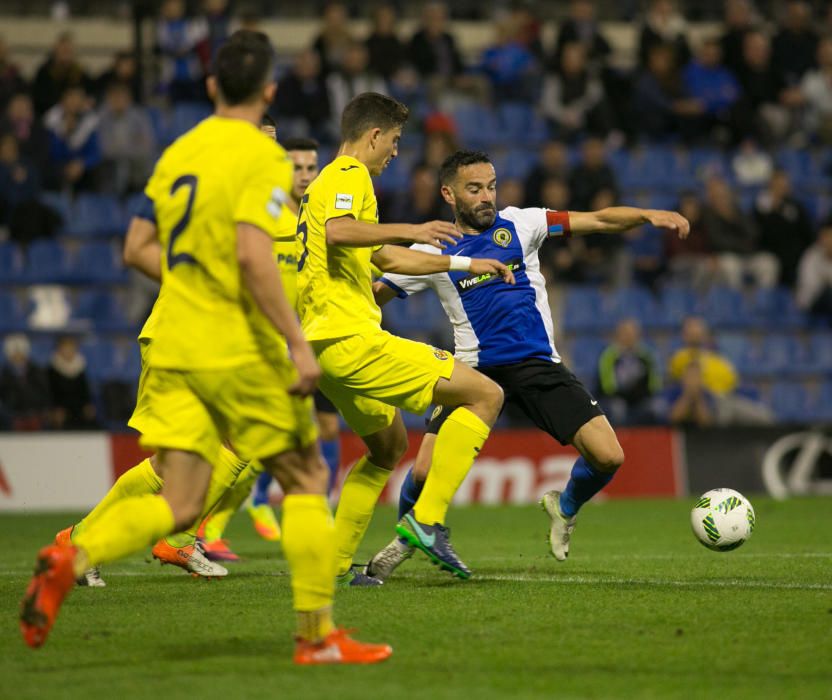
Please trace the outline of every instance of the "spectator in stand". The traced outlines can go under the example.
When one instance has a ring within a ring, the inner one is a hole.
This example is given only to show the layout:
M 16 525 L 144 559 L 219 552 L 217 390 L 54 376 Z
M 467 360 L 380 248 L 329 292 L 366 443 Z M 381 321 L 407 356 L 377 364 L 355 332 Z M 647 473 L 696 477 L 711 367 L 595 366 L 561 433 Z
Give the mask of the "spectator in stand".
M 86 372 L 86 360 L 79 351 L 77 340 L 70 336 L 64 336 L 58 339 L 47 372 L 52 401 L 51 408 L 53 425 L 60 430 L 69 430 L 88 429 L 96 427 L 95 417 L 96 413 Z
M 569 203 L 571 194 L 567 183 L 565 179 L 553 176 L 545 179 L 540 186 L 539 194 L 534 197 L 530 197 L 528 189 L 526 187 L 526 207 L 541 207 L 557 211 L 565 211 L 569 209 Z
M 43 176 L 49 163 L 49 153 L 50 145 L 48 132 L 35 117 L 33 104 L 30 96 L 25 94 L 16 94 L 9 102 L 0 131 L 7 131 L 13 134 L 16 138 L 21 155 L 36 167 Z
M 525 192 L 523 182 L 515 178 L 508 178 L 500 181 L 500 186 L 498 192 L 498 199 L 497 204 L 499 210 L 508 207 L 523 207 L 525 200 Z
M 669 424 L 687 427 L 706 427 L 714 424 L 716 420 L 717 404 L 715 396 L 707 388 L 705 384 L 702 369 L 698 363 L 694 362 L 687 365 L 678 382 L 668 388 L 664 394 L 663 399 L 667 406 L 666 416 Z
M 780 29 L 773 40 L 773 62 L 784 73 L 787 84 L 792 85 L 798 84 L 805 73 L 816 66 L 816 58 L 818 38 L 812 25 L 812 12 L 808 3 L 803 0 L 788 0 L 786 4 L 785 15 L 780 25 Z
M 392 4 L 385 3 L 375 8 L 373 12 L 373 26 L 371 34 L 366 40 L 366 44 L 369 54 L 369 68 L 375 73 L 388 80 L 405 64 L 406 56 L 406 47 L 396 34 L 396 10 Z
M 832 326 L 832 219 L 827 219 L 821 226 L 818 234 L 817 241 L 803 255 L 798 266 L 796 296 L 798 307 Z
M 547 74 L 544 80 L 540 106 L 542 114 L 547 118 L 559 137 L 570 141 L 587 132 L 596 133 L 606 133 L 611 126 L 609 116 L 604 104 L 604 90 L 600 79 L 589 70 L 583 45 L 578 43 L 572 43 L 563 47 L 560 70 L 555 73 Z
M 538 65 L 533 54 L 518 39 L 519 28 L 516 24 L 512 15 L 507 15 L 495 23 L 496 43 L 484 50 L 479 67 L 490 83 L 492 102 L 521 102 L 532 103 L 537 89 Z
M 617 325 L 613 342 L 604 350 L 599 359 L 598 374 L 600 391 L 604 407 L 615 424 L 626 425 L 649 424 L 655 422 L 655 412 L 651 398 L 661 390 L 661 374 L 653 351 L 642 342 L 640 324 L 634 319 L 625 319 Z
M 537 89 L 539 67 L 533 54 L 519 39 L 519 28 L 513 15 L 507 15 L 495 23 L 496 43 L 484 50 L 479 67 L 490 83 L 492 102 L 522 102 L 531 103 L 534 99 Z
M 216 54 L 220 47 L 230 35 L 231 17 L 229 10 L 229 0 L 203 0 L 203 12 L 207 27 L 207 36 L 205 40 L 204 52 L 202 58 L 205 66 L 211 65 Z
M 805 126 L 809 134 L 816 136 L 824 144 L 832 144 L 832 37 L 826 36 L 819 41 L 817 55 L 818 67 L 806 73 L 801 83 L 800 88 L 806 105 Z
M 331 109 L 325 79 L 321 71 L 319 54 L 312 49 L 304 49 L 296 55 L 291 69 L 279 82 L 280 98 L 275 100 L 274 109 L 281 131 L 285 130 L 295 135 L 312 135 L 323 143 L 330 143 L 333 137 L 330 127 Z
M 668 375 L 672 381 L 681 382 L 689 366 L 696 365 L 701 369 L 702 383 L 707 390 L 716 396 L 725 396 L 733 392 L 738 386 L 738 375 L 732 363 L 725 357 L 715 351 L 712 337 L 706 321 L 699 317 L 688 317 L 683 322 L 681 334 L 683 346 L 672 355 L 668 367 Z
M 11 426 L 13 430 L 40 430 L 45 427 L 50 403 L 49 388 L 45 372 L 30 359 L 30 343 L 24 334 L 13 334 L 5 337 L 4 346 L 5 363 L 0 371 L 0 395 L 6 412 L 11 415 Z
M 50 159 L 53 166 L 45 176 L 47 188 L 62 190 L 66 188 L 76 191 L 87 191 L 96 189 L 99 184 L 99 168 L 102 158 L 98 129 L 98 115 L 89 108 L 89 100 L 81 87 L 71 87 L 66 90 L 59 103 L 50 109 L 44 117 L 44 123 L 50 134 Z
M 571 208 L 580 211 L 590 211 L 609 206 L 617 200 L 618 187 L 613 170 L 607 162 L 604 143 L 600 138 L 590 137 L 585 140 L 581 148 L 581 159 L 572 169 L 569 176 L 569 184 L 572 197 Z
M 770 154 L 761 148 L 753 138 L 746 138 L 739 146 L 731 160 L 731 167 L 736 184 L 741 187 L 758 187 L 768 182 L 774 169 L 774 161 Z
M 703 221 L 703 206 L 695 192 L 683 192 L 680 196 L 678 210 L 690 223 L 690 235 L 682 241 L 677 235 L 670 235 L 669 231 L 664 232 L 663 256 L 666 261 L 670 281 L 694 288 L 701 291 L 709 287 L 717 276 L 716 260 L 712 256 Z
M 347 51 L 355 41 L 349 27 L 349 17 L 346 5 L 342 2 L 329 2 L 324 6 L 321 30 L 313 43 L 313 47 L 321 58 L 321 72 L 325 76 L 341 68 Z
M 427 133 L 423 148 L 422 163 L 434 169 L 438 172 L 439 168 L 446 158 L 458 150 L 460 147 L 453 132 L 446 130 L 438 130 Z
M 448 30 L 448 13 L 446 4 L 442 2 L 427 2 L 423 8 L 421 25 L 411 39 L 408 52 L 409 59 L 422 77 L 432 83 L 432 92 L 440 91 L 445 88 L 452 86 L 463 73 L 463 63 L 454 38 Z
M 671 46 L 666 44 L 656 44 L 649 49 L 646 68 L 642 70 L 636 80 L 633 103 L 633 114 L 634 128 L 650 139 L 660 139 L 669 135 L 680 134 L 685 141 L 692 141 L 697 133 L 698 123 L 703 111 L 702 103 L 688 95 L 675 59 L 675 52 Z
M 544 61 L 544 50 L 542 40 L 542 33 L 543 23 L 539 16 L 528 4 L 517 3 L 512 6 L 510 13 L 511 19 L 516 29 L 516 38 L 533 56 L 538 65 L 542 65 Z
M 779 274 L 779 265 L 776 257 L 770 253 L 757 250 L 759 233 L 752 218 L 742 212 L 734 195 L 726 181 L 719 177 L 713 176 L 706 182 L 706 204 L 703 214 L 704 227 L 709 245 L 716 258 L 721 279 L 724 284 L 736 289 L 741 289 L 746 276 L 751 277 L 756 286 L 766 288 L 775 287 Z
M 190 18 L 186 16 L 185 0 L 164 0 L 160 10 L 160 16 L 156 28 L 156 41 L 157 49 L 161 56 L 161 86 L 163 90 L 173 102 L 198 101 L 205 98 L 205 89 L 203 83 L 205 64 L 204 46 L 208 36 L 208 24 L 203 17 Z
M 392 207 L 391 220 L 400 221 L 404 223 L 423 223 L 430 220 L 447 219 L 449 214 L 440 193 L 437 169 L 420 163 L 413 169 L 408 190 L 397 195 Z
M 66 32 L 59 35 L 52 50 L 47 59 L 38 69 L 32 88 L 32 94 L 35 111 L 38 115 L 42 115 L 58 103 L 62 96 L 68 88 L 73 87 L 88 90 L 92 82 L 76 58 L 73 38 L 70 33 Z
M 0 36 L 0 110 L 4 110 L 12 97 L 26 89 L 26 82 L 22 76 L 18 66 L 10 59 L 8 47 L 4 37 Z
M 334 119 L 333 130 L 337 133 L 339 127 L 341 115 L 348 102 L 357 95 L 365 92 L 388 93 L 387 86 L 383 78 L 369 71 L 369 56 L 367 48 L 364 43 L 355 40 L 345 50 L 340 68 L 327 76 L 326 82 L 329 101 Z
M 28 160 L 21 156 L 15 136 L 11 133 L 0 134 L 0 228 L 7 228 L 11 239 L 22 245 L 28 245 L 33 239 L 52 236 L 60 223 L 60 216 L 39 201 L 40 179 L 37 169 Z
M 555 50 L 550 60 L 550 70 L 558 70 L 561 64 L 561 56 L 566 45 L 576 42 L 581 44 L 589 61 L 595 69 L 600 69 L 606 61 L 611 52 L 611 47 L 600 31 L 600 27 L 597 21 L 595 4 L 589 0 L 571 0 L 568 17 L 561 23 L 557 38 Z
M 569 174 L 568 151 L 564 144 L 559 141 L 552 140 L 545 143 L 540 151 L 540 159 L 534 166 L 526 178 L 525 187 L 527 202 L 526 206 L 539 206 L 542 201 L 542 191 L 544 182 L 549 179 L 566 180 Z
M 793 122 L 792 111 L 802 103 L 802 96 L 798 87 L 788 87 L 782 69 L 772 61 L 771 45 L 767 36 L 759 31 L 748 31 L 744 38 L 742 58 L 737 75 L 742 89 L 742 96 L 739 106 L 741 113 L 740 119 L 746 124 L 753 125 L 753 132 L 762 143 L 771 144 L 781 141 L 788 133 Z
M 683 65 L 687 63 L 691 55 L 686 35 L 687 29 L 685 19 L 677 10 L 675 4 L 672 0 L 651 0 L 641 31 L 639 43 L 639 62 L 640 66 L 646 66 L 648 56 L 652 47 L 659 44 L 664 44 L 673 48 L 676 65 Z
M 775 170 L 765 190 L 759 193 L 754 203 L 754 218 L 760 233 L 758 244 L 759 248 L 776 256 L 779 262 L 779 284 L 793 287 L 796 281 L 798 264 L 805 251 L 811 246 L 815 239 L 813 228 L 806 209 L 792 193 L 791 183 L 787 173 L 782 170 Z
M 754 8 L 750 0 L 727 0 L 724 5 L 724 13 L 725 31 L 720 39 L 720 43 L 724 65 L 736 75 L 740 73 L 743 63 L 744 42 L 746 34 L 753 30 L 755 22 Z
M 734 76 L 721 62 L 721 49 L 717 39 L 709 39 L 704 42 L 696 58 L 687 64 L 682 72 L 686 93 L 701 104 L 704 118 L 703 127 L 708 133 L 715 126 L 735 130 L 733 108 L 741 94 L 738 82 Z
M 140 103 L 142 96 L 136 58 L 132 51 L 120 51 L 115 54 L 112 65 L 95 80 L 94 93 L 97 101 L 103 100 L 108 88 L 114 83 L 121 83 L 127 86 L 134 102 Z
M 107 91 L 104 105 L 100 110 L 99 130 L 104 172 L 108 188 L 119 195 L 142 190 L 149 174 L 153 162 L 156 146 L 151 122 L 147 112 L 142 108 L 133 104 L 129 85 L 117 82 L 111 84 Z

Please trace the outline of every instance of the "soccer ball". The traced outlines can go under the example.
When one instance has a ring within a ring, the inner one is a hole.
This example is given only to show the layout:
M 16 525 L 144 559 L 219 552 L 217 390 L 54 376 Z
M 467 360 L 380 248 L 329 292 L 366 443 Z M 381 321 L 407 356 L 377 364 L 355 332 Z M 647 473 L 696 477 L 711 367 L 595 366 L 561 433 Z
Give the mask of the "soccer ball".
M 696 538 L 707 548 L 717 551 L 727 551 L 739 548 L 751 535 L 755 525 L 755 515 L 752 505 L 743 495 L 734 490 L 726 488 L 717 488 L 704 493 L 698 500 L 691 512 L 691 525 Z

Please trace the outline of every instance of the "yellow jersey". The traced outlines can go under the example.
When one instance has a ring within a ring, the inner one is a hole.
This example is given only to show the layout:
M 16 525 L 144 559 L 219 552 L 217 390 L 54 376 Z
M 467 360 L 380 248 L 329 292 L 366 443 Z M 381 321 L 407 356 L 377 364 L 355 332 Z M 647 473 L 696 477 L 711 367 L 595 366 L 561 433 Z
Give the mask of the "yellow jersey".
M 236 223 L 251 223 L 275 239 L 292 184 L 293 167 L 284 150 L 247 121 L 211 116 L 181 137 L 163 153 L 144 191 L 152 203 L 162 250 L 162 287 L 152 314 L 140 337 L 150 333 L 153 339 L 148 355 L 148 367 L 187 370 L 215 369 L 238 366 L 266 358 L 273 361 L 285 359 L 285 344 L 280 334 L 269 324 L 243 285 L 237 258 Z
M 381 311 L 373 299 L 372 288 L 371 255 L 381 246 L 363 247 L 329 246 L 326 241 L 325 228 L 327 220 L 347 215 L 366 223 L 378 224 L 378 206 L 369 172 L 364 164 L 352 157 L 341 155 L 326 166 L 309 186 L 302 200 L 298 218 L 298 309 L 304 335 L 310 340 L 321 340 L 380 330 Z
M 282 285 L 286 296 L 292 308 L 297 309 L 297 273 L 298 259 L 296 241 L 297 213 L 288 206 L 284 205 L 278 224 L 278 230 L 273 243 L 273 253 L 281 274 Z
M 712 351 L 706 349 L 698 350 L 687 348 L 683 348 L 675 352 L 669 363 L 669 374 L 672 379 L 679 381 L 690 363 L 697 362 L 701 365 L 703 384 L 711 392 L 720 396 L 730 393 L 737 387 L 738 377 L 735 369 L 729 360 Z

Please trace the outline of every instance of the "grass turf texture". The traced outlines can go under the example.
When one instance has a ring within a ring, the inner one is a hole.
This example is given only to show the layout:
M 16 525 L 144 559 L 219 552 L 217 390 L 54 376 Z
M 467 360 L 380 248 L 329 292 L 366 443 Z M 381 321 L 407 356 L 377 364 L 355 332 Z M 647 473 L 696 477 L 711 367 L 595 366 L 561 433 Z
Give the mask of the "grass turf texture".
M 581 513 L 570 560 L 561 564 L 545 554 L 546 518 L 537 507 L 461 508 L 451 512 L 454 545 L 474 571 L 474 579 L 464 583 L 431 567 L 419 552 L 384 588 L 340 590 L 337 595 L 337 620 L 343 625 L 359 627 L 362 640 L 390 642 L 396 651 L 391 661 L 375 667 L 298 668 L 291 664 L 293 618 L 286 567 L 278 547 L 257 539 L 245 514 L 237 515 L 228 533 L 235 550 L 244 558 L 223 581 L 192 580 L 177 569 L 148 564 L 139 555 L 104 569 L 107 589 L 76 589 L 70 596 L 46 646 L 36 652 L 24 647 L 17 628 L 17 609 L 38 547 L 72 519 L 56 515 L 0 516 L 0 601 L 0 698 L 335 698 L 624 698 L 832 698 L 832 578 L 832 499 L 795 500 L 783 503 L 756 498 L 757 529 L 749 543 L 729 554 L 708 551 L 693 539 L 687 518 L 692 501 L 620 501 L 587 506 Z M 359 555 L 365 559 L 392 537 L 395 513 L 380 508 Z

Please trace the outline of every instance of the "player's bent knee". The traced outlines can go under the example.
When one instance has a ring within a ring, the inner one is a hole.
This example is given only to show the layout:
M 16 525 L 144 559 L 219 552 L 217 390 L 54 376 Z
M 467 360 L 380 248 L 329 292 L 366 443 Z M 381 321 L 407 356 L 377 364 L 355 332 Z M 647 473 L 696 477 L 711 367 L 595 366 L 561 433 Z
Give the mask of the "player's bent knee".
M 614 472 L 623 464 L 625 457 L 623 450 L 617 440 L 605 444 L 602 448 L 595 451 L 592 456 L 592 460 L 593 466 L 599 470 L 608 473 Z

